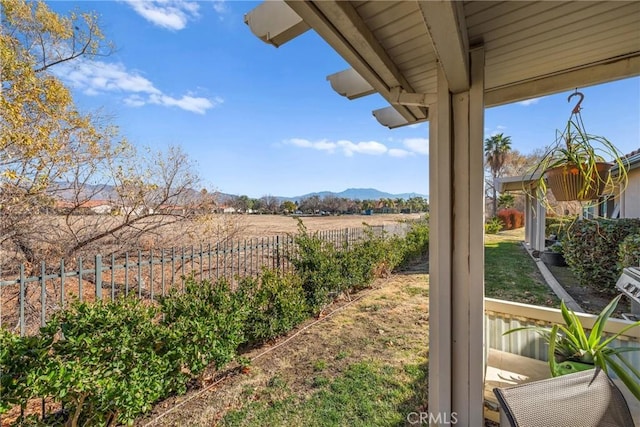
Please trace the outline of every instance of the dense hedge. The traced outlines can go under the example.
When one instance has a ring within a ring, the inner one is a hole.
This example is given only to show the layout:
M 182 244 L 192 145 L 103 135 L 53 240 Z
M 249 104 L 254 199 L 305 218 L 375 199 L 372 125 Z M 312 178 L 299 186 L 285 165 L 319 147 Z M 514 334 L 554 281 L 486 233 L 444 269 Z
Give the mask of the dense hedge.
M 571 224 L 577 220 L 577 216 L 547 216 L 545 219 L 545 236 L 548 237 L 554 234 L 557 238 L 557 240 L 562 240 Z
M 622 219 L 616 220 L 602 219 L 594 220 L 577 220 L 568 229 L 563 242 L 565 260 L 571 269 L 574 275 L 583 286 L 590 286 L 605 293 L 612 295 L 615 293 L 615 283 L 620 274 L 620 269 L 618 262 L 619 246 L 628 235 L 640 233 L 640 219 Z
M 368 239 L 340 250 L 302 229 L 296 240 L 299 246 L 293 261 L 296 268 L 296 275 L 265 270 L 259 278 L 244 278 L 234 292 L 226 280 L 214 282 L 186 280 L 184 292 L 172 292 L 154 305 L 129 297 L 107 302 L 76 302 L 54 315 L 37 337 L 20 337 L 0 327 L 0 415 L 15 405 L 25 405 L 29 399 L 47 397 L 61 404 L 65 410 L 42 422 L 35 416 L 17 422 L 22 425 L 104 426 L 133 423 L 136 417 L 149 410 L 154 403 L 170 395 L 184 393 L 189 383 L 197 382 L 207 367 L 220 368 L 236 357 L 241 346 L 259 343 L 286 333 L 310 315 L 315 314 L 338 293 L 354 291 L 369 285 L 376 275 L 388 271 L 427 251 L 429 232 L 425 221 L 414 225 L 405 238 L 369 235 Z
M 497 212 L 497 216 L 503 224 L 503 228 L 507 230 L 522 228 L 524 225 L 524 213 L 512 208 L 507 209 L 502 209 Z
M 619 246 L 618 257 L 619 265 L 618 265 L 620 269 L 631 266 L 640 266 L 640 234 L 631 234 L 624 239 Z

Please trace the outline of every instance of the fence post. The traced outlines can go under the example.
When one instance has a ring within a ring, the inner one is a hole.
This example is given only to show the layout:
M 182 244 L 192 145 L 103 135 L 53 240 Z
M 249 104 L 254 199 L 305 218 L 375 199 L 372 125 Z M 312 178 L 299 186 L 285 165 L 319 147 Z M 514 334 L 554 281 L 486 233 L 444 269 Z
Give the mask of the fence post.
M 41 298 L 40 296 L 41 302 L 41 326 L 44 327 L 46 319 L 46 266 L 45 261 L 42 261 L 41 266 Z
M 24 264 L 21 264 L 20 269 L 20 308 L 19 306 L 20 314 L 19 312 L 20 320 L 20 336 L 25 336 L 26 331 L 25 318 L 25 295 L 26 291 L 25 286 L 25 277 Z
M 61 293 L 60 302 L 61 308 L 64 308 L 65 285 L 65 272 L 64 259 L 61 259 L 60 263 L 60 267 L 61 277 L 60 276 L 61 282 Z
M 83 302 L 83 278 L 82 280 L 83 274 L 82 261 L 82 257 L 78 257 L 78 283 L 79 301 Z
M 279 273 L 281 268 L 280 263 L 280 241 L 279 237 L 281 236 L 276 236 L 276 242 L 275 246 L 276 254 L 276 265 L 277 265 L 276 269 L 277 273 Z
M 102 256 L 98 254 L 95 258 L 95 295 L 98 300 L 102 300 L 103 297 L 102 292 Z
M 150 261 L 149 262 L 150 267 L 149 274 L 150 298 L 152 302 L 154 299 L 154 281 L 153 264 L 154 258 L 153 253 L 153 249 L 150 249 L 149 252 Z

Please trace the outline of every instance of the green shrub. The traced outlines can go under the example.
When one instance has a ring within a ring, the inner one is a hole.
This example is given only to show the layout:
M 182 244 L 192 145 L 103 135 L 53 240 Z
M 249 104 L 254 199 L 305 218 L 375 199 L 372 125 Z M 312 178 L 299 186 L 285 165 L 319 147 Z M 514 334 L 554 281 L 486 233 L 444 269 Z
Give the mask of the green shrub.
M 568 228 L 573 222 L 577 220 L 577 216 L 562 216 L 558 217 L 548 216 L 545 219 L 545 236 L 549 237 L 549 236 L 553 235 L 557 236 L 557 240 L 562 240 L 564 237 Z
M 404 250 L 402 254 L 402 259 L 397 262 L 403 264 L 405 263 L 427 254 L 429 249 L 429 228 L 428 219 L 425 219 L 417 221 L 413 224 L 403 240 L 404 242 Z
M 369 286 L 375 277 L 388 274 L 400 260 L 402 254 L 394 253 L 390 250 L 391 244 L 389 240 L 385 235 L 375 236 L 371 228 L 367 228 L 364 232 L 368 235 L 365 240 L 359 241 L 351 244 L 351 246 L 344 246 L 343 249 L 336 254 L 336 259 L 340 266 L 341 282 L 341 290 L 346 291 L 363 289 Z
M 166 331 L 155 322 L 158 310 L 130 297 L 115 302 L 73 303 L 70 307 L 55 314 L 51 320 L 41 331 L 44 341 L 52 343 L 49 356 L 33 386 L 38 396 L 51 396 L 57 401 L 62 403 L 70 415 L 66 425 L 114 425 L 120 423 L 131 424 L 138 415 L 150 409 L 153 403 L 166 395 L 171 386 L 171 365 L 155 350 L 163 345 Z
M 168 345 L 173 367 L 193 377 L 199 376 L 209 364 L 214 363 L 217 369 L 224 365 L 235 357 L 238 346 L 245 341 L 244 332 L 244 324 L 249 314 L 249 309 L 244 302 L 241 293 L 233 293 L 226 279 L 221 279 L 213 283 L 207 281 L 197 282 L 192 277 L 186 280 L 184 293 L 175 291 L 160 300 L 161 309 L 164 316 L 162 324 L 169 329 Z
M 307 304 L 311 313 L 316 314 L 327 304 L 331 301 L 331 293 L 340 288 L 341 279 L 340 266 L 336 260 L 336 250 L 332 243 L 322 239 L 316 234 L 310 235 L 303 223 L 299 220 L 299 232 L 294 237 L 296 252 L 289 256 L 297 274 L 300 276 Z
M 502 230 L 504 224 L 503 223 L 500 218 L 496 217 L 494 217 L 485 224 L 485 232 L 488 234 L 496 234 L 500 231 Z
M 634 266 L 640 266 L 640 234 L 632 234 L 628 236 L 620 243 L 618 253 L 618 266 L 620 270 L 625 267 Z
M 286 333 L 308 317 L 308 312 L 304 291 L 300 277 L 292 274 L 278 275 L 276 271 L 267 270 L 262 272 L 260 278 L 247 278 L 242 280 L 238 292 L 242 294 L 243 299 L 248 308 L 249 313 L 245 323 L 245 338 L 250 344 L 259 343 Z
M 640 232 L 640 219 L 622 219 L 618 220 L 598 219 L 596 220 L 580 220 L 573 223 L 568 229 L 563 243 L 565 259 L 574 275 L 582 286 L 592 286 L 601 291 L 612 295 L 616 292 L 614 286 L 620 273 L 618 265 L 618 248 L 621 242 L 630 234 L 636 234 Z
M 501 221 L 504 225 L 504 229 L 509 230 L 516 229 L 520 228 L 524 226 L 524 213 L 512 208 L 508 209 L 502 209 L 497 212 L 497 216 Z
M 22 337 L 0 327 L 0 415 L 9 410 L 13 405 L 22 404 L 34 396 L 33 382 L 39 375 L 38 371 L 46 359 L 50 343 L 48 343 L 40 336 L 32 336 Z

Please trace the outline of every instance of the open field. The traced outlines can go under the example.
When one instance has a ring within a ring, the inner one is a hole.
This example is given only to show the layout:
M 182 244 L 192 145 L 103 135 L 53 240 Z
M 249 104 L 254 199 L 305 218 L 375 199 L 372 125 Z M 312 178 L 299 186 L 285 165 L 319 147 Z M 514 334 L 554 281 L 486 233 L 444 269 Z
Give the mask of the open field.
M 425 214 L 375 214 L 373 215 L 351 215 L 329 216 L 304 216 L 300 218 L 309 231 L 334 230 L 346 228 L 355 228 L 362 227 L 365 223 L 372 226 L 390 226 L 401 221 L 414 220 L 419 218 Z M 293 216 L 275 215 L 239 215 L 239 225 L 242 237 L 257 237 L 275 235 L 279 235 L 297 232 L 298 224 L 297 218 Z

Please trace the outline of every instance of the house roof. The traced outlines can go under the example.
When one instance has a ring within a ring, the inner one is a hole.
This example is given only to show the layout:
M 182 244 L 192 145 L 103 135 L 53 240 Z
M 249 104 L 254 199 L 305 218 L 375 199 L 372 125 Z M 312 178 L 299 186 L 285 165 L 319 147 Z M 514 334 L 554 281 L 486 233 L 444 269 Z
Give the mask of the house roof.
M 634 169 L 640 167 L 640 149 L 637 149 L 625 155 L 624 157 L 629 163 L 629 169 Z
M 56 208 L 72 208 L 76 207 L 85 208 L 93 208 L 101 206 L 111 206 L 111 203 L 107 200 L 87 200 L 82 202 L 78 202 L 62 200 L 56 200 L 55 205 Z
M 623 156 L 622 159 L 627 162 L 628 166 L 628 170 L 632 170 L 635 169 L 640 168 L 640 149 L 637 149 Z M 614 165 L 611 169 L 612 174 L 617 174 L 619 168 L 618 164 L 614 164 Z
M 640 1 L 595 2 L 469 1 L 465 2 L 411 1 L 316 1 L 266 1 L 246 15 L 245 21 L 256 35 L 266 42 L 278 46 L 311 28 L 324 38 L 353 68 L 331 75 L 327 78 L 339 93 L 351 99 L 377 92 L 392 106 L 372 112 L 387 127 L 395 127 L 427 120 L 436 89 L 437 61 L 441 63 L 451 90 L 455 93 L 469 89 L 469 52 L 482 45 L 485 53 L 485 106 L 494 106 L 628 77 L 640 74 Z
M 536 185 L 541 175 L 539 172 L 534 174 L 529 174 L 518 176 L 514 176 L 497 178 L 495 181 L 496 190 L 500 193 L 512 191 L 526 191 L 536 186 Z

